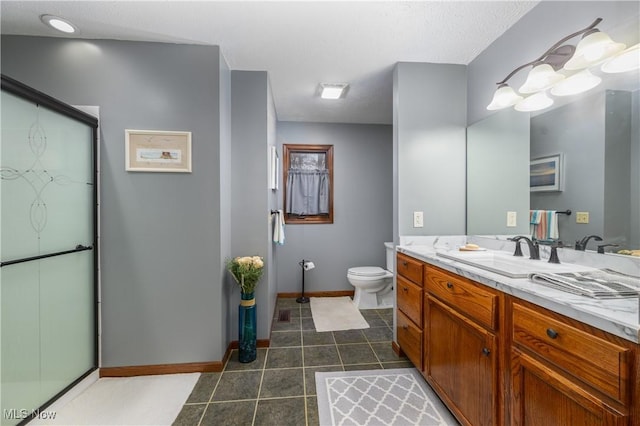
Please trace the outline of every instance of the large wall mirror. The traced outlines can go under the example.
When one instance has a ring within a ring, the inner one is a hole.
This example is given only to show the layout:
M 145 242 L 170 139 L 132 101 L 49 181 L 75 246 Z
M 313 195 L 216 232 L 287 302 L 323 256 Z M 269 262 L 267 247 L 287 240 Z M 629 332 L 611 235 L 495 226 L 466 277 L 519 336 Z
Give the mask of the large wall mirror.
M 638 72 L 627 72 L 605 80 L 597 89 L 556 102 L 554 107 L 535 113 L 520 113 L 510 109 L 498 112 L 470 126 L 468 130 L 468 217 L 467 230 L 469 234 L 529 234 L 529 210 L 573 211 L 571 215 L 563 215 L 558 218 L 559 238 L 566 246 L 572 246 L 575 241 L 592 234 L 603 237 L 603 243 L 617 244 L 606 250 L 616 252 L 622 249 L 640 249 L 640 76 Z M 560 186 L 558 190 L 536 191 L 529 187 L 529 164 L 523 164 L 523 157 L 529 161 L 560 154 Z M 506 210 L 518 210 L 518 227 L 506 228 Z M 577 212 L 589 213 L 588 223 L 576 223 Z M 522 209 L 522 198 L 529 203 L 528 209 Z M 496 160 L 497 166 L 491 167 L 491 158 Z

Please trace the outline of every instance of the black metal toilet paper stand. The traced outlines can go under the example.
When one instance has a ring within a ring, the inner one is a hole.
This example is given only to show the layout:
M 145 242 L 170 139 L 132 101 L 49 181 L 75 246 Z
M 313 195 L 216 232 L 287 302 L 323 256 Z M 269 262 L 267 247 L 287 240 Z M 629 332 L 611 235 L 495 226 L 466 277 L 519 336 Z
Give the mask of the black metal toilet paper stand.
M 298 264 L 301 266 L 302 272 L 302 290 L 301 297 L 299 297 L 295 300 L 299 303 L 309 303 L 310 299 L 307 297 L 305 297 L 305 267 L 304 269 L 305 264 L 305 260 L 304 259 Z

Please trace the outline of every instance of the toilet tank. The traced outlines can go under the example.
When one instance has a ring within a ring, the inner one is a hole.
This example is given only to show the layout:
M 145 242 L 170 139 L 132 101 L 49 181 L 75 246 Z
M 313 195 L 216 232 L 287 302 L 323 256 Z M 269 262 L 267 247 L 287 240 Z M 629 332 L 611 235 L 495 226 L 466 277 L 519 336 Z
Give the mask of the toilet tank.
M 386 270 L 393 273 L 394 271 L 395 252 L 394 245 L 392 242 L 385 242 L 386 254 Z

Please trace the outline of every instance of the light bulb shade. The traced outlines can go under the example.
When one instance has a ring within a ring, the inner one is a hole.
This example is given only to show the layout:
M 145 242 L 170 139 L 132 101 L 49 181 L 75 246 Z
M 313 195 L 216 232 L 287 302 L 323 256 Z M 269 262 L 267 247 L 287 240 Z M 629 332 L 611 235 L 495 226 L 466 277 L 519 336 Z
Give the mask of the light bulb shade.
M 563 75 L 558 73 L 548 64 L 541 64 L 536 66 L 530 71 L 524 84 L 520 87 L 519 92 L 526 94 L 538 92 L 547 89 L 565 78 Z
M 497 110 L 505 108 L 513 105 L 522 100 L 522 96 L 518 95 L 511 87 L 505 84 L 501 84 L 498 88 L 494 94 L 493 98 L 491 102 L 487 107 L 487 110 Z
M 594 76 L 587 68 L 575 74 L 556 84 L 550 91 L 552 95 L 559 96 L 566 96 L 573 95 L 585 92 L 599 85 L 602 80 L 599 76 Z
M 563 67 L 567 70 L 577 70 L 589 67 L 608 58 L 625 49 L 626 45 L 621 43 L 616 43 L 610 39 L 608 35 L 599 31 L 597 31 L 585 36 L 578 44 L 575 52 L 573 56 Z
M 611 58 L 604 63 L 601 68 L 603 72 L 610 73 L 620 73 L 635 70 L 640 68 L 640 44 L 636 44 Z
M 546 92 L 542 91 L 534 94 L 524 99 L 516 104 L 514 108 L 518 111 L 525 112 L 535 111 L 545 109 L 553 104 L 553 100 L 546 95 Z

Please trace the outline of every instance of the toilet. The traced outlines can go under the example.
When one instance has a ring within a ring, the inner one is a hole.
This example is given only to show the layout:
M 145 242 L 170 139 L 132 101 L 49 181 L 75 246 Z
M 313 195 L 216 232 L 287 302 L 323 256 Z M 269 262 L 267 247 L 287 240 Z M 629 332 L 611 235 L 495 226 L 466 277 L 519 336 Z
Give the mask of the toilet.
M 353 267 L 348 269 L 347 280 L 355 287 L 354 302 L 359 309 L 380 309 L 393 307 L 393 273 L 395 253 L 393 243 L 385 242 L 386 254 L 386 270 L 380 267 L 374 266 Z

